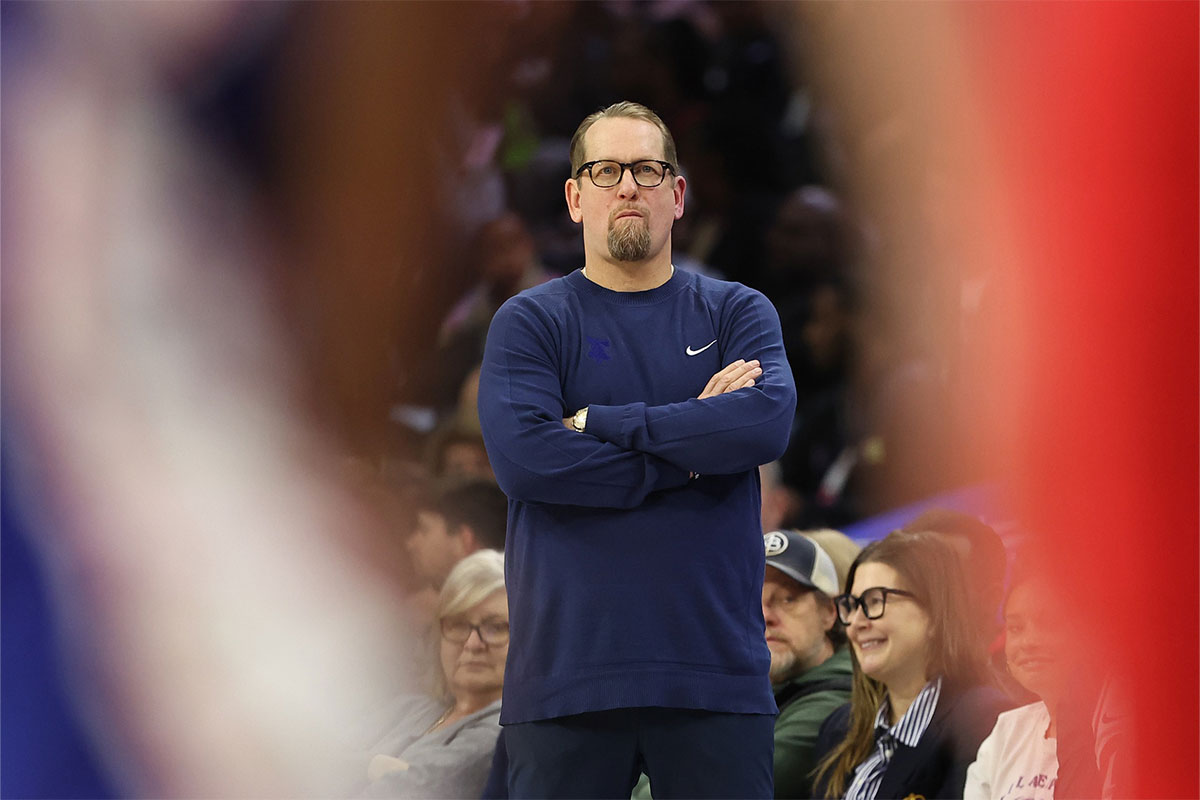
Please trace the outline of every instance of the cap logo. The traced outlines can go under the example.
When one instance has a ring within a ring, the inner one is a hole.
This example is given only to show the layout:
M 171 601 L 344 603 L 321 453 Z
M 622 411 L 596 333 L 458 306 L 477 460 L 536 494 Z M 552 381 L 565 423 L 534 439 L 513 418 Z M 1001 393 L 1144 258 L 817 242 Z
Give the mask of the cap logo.
M 789 542 L 786 536 L 780 532 L 774 531 L 764 535 L 765 555 L 769 558 L 783 553 L 788 547 Z

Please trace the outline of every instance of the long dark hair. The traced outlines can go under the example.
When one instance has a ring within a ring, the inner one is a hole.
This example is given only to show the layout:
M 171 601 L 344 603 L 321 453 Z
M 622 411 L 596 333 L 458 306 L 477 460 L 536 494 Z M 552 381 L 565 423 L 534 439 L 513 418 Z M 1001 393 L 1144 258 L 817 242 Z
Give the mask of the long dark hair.
M 930 620 L 931 634 L 927 655 L 927 678 L 939 676 L 954 686 L 969 686 L 988 683 L 984 642 L 974 621 L 964 576 L 957 554 L 936 533 L 897 531 L 869 545 L 858 556 L 848 571 L 846 590 L 851 589 L 859 564 L 880 563 L 893 569 L 924 608 Z M 851 647 L 853 670 L 850 723 L 846 736 L 819 764 L 816 771 L 818 782 L 825 781 L 827 798 L 839 797 L 844 794 L 849 776 L 869 755 L 874 743 L 874 721 L 880 705 L 886 694 L 886 686 L 863 673 Z

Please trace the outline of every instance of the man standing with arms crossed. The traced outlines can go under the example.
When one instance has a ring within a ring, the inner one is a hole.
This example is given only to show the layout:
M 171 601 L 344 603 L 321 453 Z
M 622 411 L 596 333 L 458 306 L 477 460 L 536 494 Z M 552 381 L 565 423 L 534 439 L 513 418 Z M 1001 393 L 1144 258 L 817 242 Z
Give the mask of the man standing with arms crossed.
M 643 769 L 656 797 L 771 797 L 773 702 L 760 601 L 764 569 L 757 468 L 783 453 L 794 410 L 795 389 L 784 351 L 777 314 L 767 298 L 743 286 L 674 270 L 671 260 L 671 227 L 684 211 L 685 188 L 671 135 L 657 114 L 635 103 L 618 103 L 583 120 L 573 139 L 566 199 L 572 218 L 584 226 L 584 268 L 520 294 L 500 308 L 490 328 L 480 380 L 479 407 L 485 441 L 498 482 L 510 499 L 506 560 L 511 636 L 502 710 L 510 797 L 626 797 Z

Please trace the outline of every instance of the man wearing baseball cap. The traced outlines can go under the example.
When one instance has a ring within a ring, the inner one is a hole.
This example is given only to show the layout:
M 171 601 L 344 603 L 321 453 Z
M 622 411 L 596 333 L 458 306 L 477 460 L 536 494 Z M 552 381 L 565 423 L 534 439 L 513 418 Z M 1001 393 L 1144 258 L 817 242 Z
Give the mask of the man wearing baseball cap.
M 765 533 L 766 567 L 761 603 L 771 658 L 770 675 L 779 712 L 774 729 L 774 797 L 812 797 L 810 773 L 815 766 L 814 749 L 820 725 L 831 712 L 849 700 L 852 669 L 844 630 L 838 620 L 831 598 L 839 593 L 839 580 L 831 558 L 818 544 L 800 533 L 788 530 Z

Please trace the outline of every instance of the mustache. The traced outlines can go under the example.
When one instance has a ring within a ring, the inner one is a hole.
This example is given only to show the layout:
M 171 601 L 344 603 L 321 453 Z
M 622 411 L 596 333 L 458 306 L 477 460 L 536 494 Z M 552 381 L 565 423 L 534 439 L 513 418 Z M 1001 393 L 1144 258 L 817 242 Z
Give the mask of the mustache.
M 636 212 L 645 218 L 646 213 L 642 207 L 633 204 L 629 204 L 615 209 L 610 213 L 609 219 L 610 223 L 614 222 L 617 217 L 621 214 L 630 211 Z

